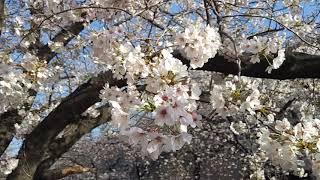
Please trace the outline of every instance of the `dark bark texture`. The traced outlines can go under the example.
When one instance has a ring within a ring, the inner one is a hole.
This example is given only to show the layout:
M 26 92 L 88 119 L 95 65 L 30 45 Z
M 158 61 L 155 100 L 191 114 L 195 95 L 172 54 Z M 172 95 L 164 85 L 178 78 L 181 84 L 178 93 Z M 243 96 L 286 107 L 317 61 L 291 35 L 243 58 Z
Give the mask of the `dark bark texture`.
M 4 113 L 0 114 L 0 156 L 2 155 L 6 148 L 7 148 L 13 137 L 15 132 L 14 124 L 16 123 L 20 124 L 23 118 L 18 113 L 17 109 L 12 109 Z M 54 42 L 63 42 L 65 46 L 66 45 L 76 36 L 84 29 L 84 22 L 77 22 L 65 28 L 58 33 L 52 40 Z M 43 45 L 39 42 L 29 47 L 30 51 L 35 53 L 35 54 L 38 58 L 47 62 L 48 63 L 53 59 L 56 54 L 55 52 L 51 51 L 51 50 L 48 45 L 49 44 Z M 29 89 L 30 95 L 35 96 L 37 92 L 33 91 L 35 90 Z M 28 106 L 30 105 L 25 105 Z
M 250 77 L 263 78 L 276 79 L 281 80 L 301 78 L 320 78 L 320 55 L 311 55 L 303 53 L 292 52 L 288 52 L 286 55 L 286 59 L 279 69 L 272 70 L 271 73 L 266 72 L 266 68 L 269 66 L 267 59 L 261 59 L 260 63 L 252 64 L 248 64 L 242 63 L 241 68 L 241 75 Z M 235 62 L 228 61 L 224 56 L 218 54 L 213 58 L 212 58 L 202 67 L 196 70 L 203 70 L 207 71 L 220 72 L 220 73 L 237 75 L 239 71 L 238 66 Z M 180 59 L 183 63 L 188 65 L 189 61 L 185 58 L 177 50 L 173 54 L 176 58 Z M 271 59 L 269 61 L 273 62 Z
M 103 88 L 104 84 L 108 82 L 110 86 L 115 86 L 122 87 L 126 85 L 126 82 L 113 79 L 112 73 L 108 71 L 98 76 L 93 78 L 80 86 L 72 93 L 68 97 L 62 101 L 60 105 L 47 116 L 28 136 L 27 134 L 25 141 L 21 150 L 20 150 L 18 158 L 20 159 L 18 166 L 7 178 L 9 180 L 17 180 L 38 179 L 35 175 L 36 171 L 38 167 L 42 161 L 48 158 L 48 153 L 50 150 L 50 146 L 51 142 L 55 141 L 56 136 L 69 124 L 76 123 L 81 120 L 81 115 L 84 111 L 97 102 L 100 101 L 99 96 L 99 91 Z

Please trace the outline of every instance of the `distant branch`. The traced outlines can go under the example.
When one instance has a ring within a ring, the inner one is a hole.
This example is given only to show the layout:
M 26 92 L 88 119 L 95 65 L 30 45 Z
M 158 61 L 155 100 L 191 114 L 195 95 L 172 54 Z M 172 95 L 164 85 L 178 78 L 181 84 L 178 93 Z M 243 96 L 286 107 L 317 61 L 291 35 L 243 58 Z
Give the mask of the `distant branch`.
M 279 28 L 277 29 L 271 29 L 261 32 L 256 33 L 256 34 L 251 35 L 246 39 L 251 39 L 256 36 L 264 36 L 270 33 L 272 33 L 280 31 L 285 30 L 285 28 Z
M 292 29 L 289 27 L 285 25 L 279 21 L 273 18 L 265 16 L 259 15 L 243 14 L 237 14 L 235 15 L 228 15 L 221 17 L 223 18 L 240 17 L 248 17 L 267 19 L 274 22 L 278 24 L 282 27 L 286 29 L 292 33 L 297 37 L 303 42 L 309 46 L 312 47 L 317 48 L 319 51 L 320 47 L 314 45 L 307 41 L 302 37 L 298 34 Z

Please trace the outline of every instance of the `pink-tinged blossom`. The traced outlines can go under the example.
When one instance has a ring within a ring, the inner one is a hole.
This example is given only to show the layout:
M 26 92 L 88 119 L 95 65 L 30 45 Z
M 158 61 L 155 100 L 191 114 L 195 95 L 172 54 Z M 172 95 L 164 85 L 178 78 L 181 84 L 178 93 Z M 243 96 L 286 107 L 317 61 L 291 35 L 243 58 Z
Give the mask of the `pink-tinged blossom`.
M 146 148 L 147 151 L 150 155 L 153 160 L 158 159 L 158 157 L 161 153 L 163 148 L 164 143 L 165 144 L 167 137 L 163 136 L 162 134 L 156 133 L 151 133 L 150 136 L 151 140 L 148 144 Z
M 122 134 L 127 136 L 129 139 L 129 143 L 135 146 L 135 145 L 140 144 L 146 144 L 147 142 L 147 134 L 143 129 L 136 127 L 132 127 L 127 131 L 123 131 Z
M 161 106 L 156 109 L 155 125 L 156 124 L 160 126 L 163 126 L 165 124 L 170 125 L 174 125 L 177 119 L 175 119 L 174 113 L 172 107 L 168 106 Z
M 181 149 L 186 143 L 189 144 L 190 144 L 192 139 L 192 135 L 189 134 L 185 132 L 182 132 L 180 135 L 176 136 L 169 136 L 165 139 L 165 143 L 163 147 L 163 150 L 168 152 L 172 151 L 174 152 Z

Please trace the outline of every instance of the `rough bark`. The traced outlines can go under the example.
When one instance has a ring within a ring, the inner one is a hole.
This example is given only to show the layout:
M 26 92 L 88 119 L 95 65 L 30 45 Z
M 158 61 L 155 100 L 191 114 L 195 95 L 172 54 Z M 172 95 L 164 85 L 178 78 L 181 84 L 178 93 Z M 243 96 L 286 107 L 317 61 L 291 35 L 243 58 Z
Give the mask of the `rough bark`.
M 242 63 L 241 67 L 241 75 L 251 77 L 276 79 L 281 80 L 301 78 L 320 78 L 320 55 L 313 55 L 302 53 L 292 52 L 286 53 L 286 59 L 279 69 L 272 70 L 271 73 L 266 72 L 266 69 L 269 65 L 267 59 L 261 59 L 260 63 L 252 64 L 248 64 Z M 235 62 L 231 62 L 227 60 L 224 56 L 220 55 L 216 55 L 215 57 L 210 59 L 202 68 L 198 68 L 197 70 L 202 70 L 218 72 L 226 74 L 238 75 L 238 66 Z M 189 61 L 185 58 L 177 50 L 173 54 L 176 58 L 180 59 L 183 63 L 189 65 Z
M 66 152 L 84 135 L 88 133 L 94 128 L 98 126 L 111 120 L 111 113 L 110 108 L 105 108 L 100 111 L 102 111 L 100 116 L 96 118 L 85 117 L 76 123 L 70 125 L 70 127 L 66 127 L 68 133 L 64 134 L 61 138 L 56 139 L 51 142 L 50 143 L 49 148 L 46 159 L 42 161 L 39 165 L 35 174 L 34 180 L 35 179 L 43 180 L 48 179 L 50 179 L 51 170 L 48 169 Z
M 62 101 L 60 105 L 47 116 L 26 138 L 18 157 L 20 160 L 18 166 L 7 178 L 9 180 L 22 180 L 33 179 L 37 168 L 40 164 L 46 157 L 46 153 L 49 149 L 50 142 L 53 142 L 57 135 L 68 125 L 72 123 L 75 123 L 80 120 L 81 114 L 88 108 L 100 100 L 99 97 L 99 92 L 103 87 L 106 82 L 108 82 L 110 86 L 116 86 L 122 87 L 126 85 L 126 82 L 113 79 L 111 72 L 107 72 L 93 78 L 80 86 L 72 93 L 68 97 Z
M 14 123 L 18 123 L 22 123 L 21 122 L 23 118 L 17 113 L 17 109 L 12 109 L 4 113 L 0 114 L 0 155 L 3 154 L 3 153 L 11 141 L 15 133 Z M 54 42 L 63 42 L 65 46 L 76 36 L 84 29 L 84 22 L 77 22 L 60 31 L 52 40 Z M 48 63 L 52 60 L 56 53 L 52 51 L 51 50 L 48 45 L 34 44 L 34 45 L 29 47 L 29 50 L 35 52 L 36 56 L 40 59 L 44 60 Z M 30 90 L 35 97 L 36 93 L 34 90 Z

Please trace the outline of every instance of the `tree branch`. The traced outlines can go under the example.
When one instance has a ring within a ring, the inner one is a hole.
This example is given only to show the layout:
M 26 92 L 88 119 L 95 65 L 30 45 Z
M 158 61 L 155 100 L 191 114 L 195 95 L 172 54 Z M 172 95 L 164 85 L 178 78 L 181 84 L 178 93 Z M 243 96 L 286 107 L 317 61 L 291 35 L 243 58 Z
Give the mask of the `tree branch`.
M 63 29 L 57 34 L 55 36 L 52 40 L 52 42 L 63 42 L 64 46 L 65 46 L 76 36 L 84 29 L 84 26 L 85 22 L 75 22 L 75 23 Z M 45 45 L 35 44 L 29 47 L 30 52 L 31 51 L 37 51 L 36 54 L 37 57 L 41 60 L 43 60 L 47 62 L 48 63 L 52 60 L 57 53 L 52 51 L 47 43 L 46 45 Z
M 8 176 L 7 180 L 19 180 L 32 179 L 34 176 L 37 168 L 41 161 L 45 159 L 45 154 L 49 149 L 50 142 L 54 141 L 57 135 L 68 125 L 72 123 L 78 122 L 82 113 L 91 106 L 97 102 L 100 101 L 99 96 L 99 91 L 103 88 L 104 84 L 108 82 L 110 86 L 115 86 L 122 87 L 126 85 L 126 81 L 117 80 L 113 79 L 113 74 L 109 70 L 108 72 L 101 74 L 97 77 L 92 78 L 88 82 L 81 85 L 72 93 L 68 97 L 62 101 L 60 105 L 54 110 L 27 136 L 22 148 L 19 153 L 19 158 L 20 160 L 17 168 Z
M 241 75 L 250 77 L 261 78 L 266 78 L 282 80 L 290 79 L 303 78 L 320 78 L 320 55 L 313 55 L 302 53 L 292 52 L 286 53 L 286 59 L 279 69 L 272 70 L 270 74 L 265 70 L 269 65 L 267 59 L 261 59 L 260 63 L 252 64 L 246 64 L 242 63 Z M 238 66 L 236 62 L 231 62 L 223 56 L 218 54 L 215 57 L 210 59 L 202 68 L 198 68 L 197 70 L 202 70 L 218 72 L 226 74 L 238 75 Z M 174 57 L 181 60 L 185 64 L 189 66 L 189 62 L 180 52 L 176 51 L 172 53 Z
M 94 128 L 98 126 L 111 120 L 111 109 L 109 108 L 103 108 L 101 114 L 96 118 L 85 117 L 81 118 L 81 120 L 76 123 L 70 125 L 71 127 L 64 128 L 70 130 L 60 138 L 54 140 L 50 143 L 47 158 L 41 162 L 36 171 L 34 179 L 41 179 L 41 180 L 45 179 L 46 174 L 49 169 L 56 161 L 58 159 L 66 152 L 84 135 L 88 133 Z
M 16 109 L 12 109 L 4 113 L 0 114 L 0 155 L 3 154 L 3 153 L 11 141 L 15 133 L 14 123 L 21 123 L 23 117 L 21 117 Z M 65 46 L 76 36 L 84 29 L 84 22 L 77 22 L 62 30 L 54 37 L 52 41 L 55 42 L 63 42 Z M 56 53 L 52 51 L 51 50 L 48 45 L 49 44 L 44 45 L 36 44 L 34 45 L 29 47 L 29 50 L 37 51 L 36 56 L 40 59 L 44 60 L 48 63 L 52 60 Z M 31 90 L 34 95 L 37 93 Z

